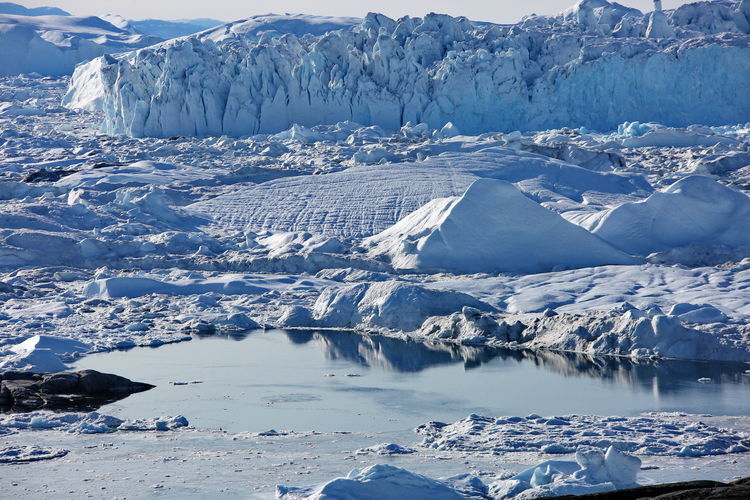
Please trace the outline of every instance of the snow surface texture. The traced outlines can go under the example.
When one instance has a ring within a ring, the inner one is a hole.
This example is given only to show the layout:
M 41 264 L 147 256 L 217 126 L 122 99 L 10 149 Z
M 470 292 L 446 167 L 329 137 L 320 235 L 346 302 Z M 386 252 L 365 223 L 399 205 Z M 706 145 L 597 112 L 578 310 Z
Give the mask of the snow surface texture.
M 286 231 L 308 231 L 336 236 L 357 237 L 368 236 L 381 232 L 434 199 L 462 195 L 477 178 L 491 178 L 511 182 L 536 202 L 560 212 L 575 211 L 590 212 L 606 206 L 636 199 L 650 192 L 652 188 L 638 176 L 596 172 L 538 155 L 501 147 L 494 141 L 472 145 L 476 151 L 453 152 L 447 143 L 448 152 L 413 163 L 394 162 L 369 166 L 359 166 L 325 176 L 286 178 L 238 189 L 234 192 L 188 207 L 198 214 L 212 218 L 224 226 L 239 229 Z
M 474 25 L 466 19 L 434 14 L 395 21 L 379 14 L 370 14 L 354 29 L 332 31 L 318 37 L 266 36 L 256 42 L 244 38 L 242 25 L 223 28 L 230 36 L 217 42 L 200 35 L 119 56 L 100 59 L 76 70 L 66 104 L 75 108 L 97 106 L 105 112 L 104 130 L 110 133 L 157 137 L 226 135 L 237 136 L 279 132 L 295 124 L 309 126 L 348 120 L 396 131 L 408 122 L 474 134 L 489 131 L 535 130 L 575 125 L 606 131 L 627 120 L 654 121 L 676 127 L 696 123 L 713 125 L 745 121 L 750 114 L 750 100 L 746 75 L 750 73 L 748 3 L 696 4 L 700 16 L 678 11 L 668 17 L 662 12 L 644 17 L 606 3 L 594 9 L 589 1 L 579 3 L 574 16 L 530 17 L 513 26 Z
M 0 67 L 0 76 L 28 73 L 57 76 L 71 74 L 78 63 L 91 60 L 104 54 L 131 50 L 157 43 L 163 39 L 139 34 L 133 34 L 116 27 L 99 17 L 78 17 L 58 15 L 47 15 L 37 16 L 0 14 L 0 52 L 2 56 L 2 63 Z

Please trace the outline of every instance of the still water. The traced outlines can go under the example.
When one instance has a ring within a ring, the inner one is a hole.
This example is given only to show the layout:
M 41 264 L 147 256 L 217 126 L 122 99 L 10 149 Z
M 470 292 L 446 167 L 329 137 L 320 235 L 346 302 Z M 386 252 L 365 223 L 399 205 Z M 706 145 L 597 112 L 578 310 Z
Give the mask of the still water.
M 634 415 L 644 411 L 679 411 L 720 415 L 750 415 L 750 364 L 665 361 L 641 364 L 622 360 L 553 353 L 537 353 L 459 346 L 434 345 L 342 332 L 294 331 L 254 331 L 242 336 L 210 336 L 152 349 L 144 348 L 91 355 L 80 360 L 75 369 L 95 369 L 154 384 L 158 387 L 103 407 L 100 411 L 128 419 L 183 414 L 198 428 L 221 428 L 232 432 L 276 430 L 371 431 L 402 430 L 431 420 L 454 421 L 472 413 L 491 415 L 564 414 Z M 712 382 L 697 382 L 702 377 L 712 378 Z

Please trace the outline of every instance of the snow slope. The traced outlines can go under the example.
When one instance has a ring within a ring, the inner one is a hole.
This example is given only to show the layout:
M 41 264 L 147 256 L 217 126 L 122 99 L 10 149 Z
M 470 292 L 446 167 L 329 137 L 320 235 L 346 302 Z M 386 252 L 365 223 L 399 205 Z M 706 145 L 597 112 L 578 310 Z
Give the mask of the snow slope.
M 71 14 L 61 9 L 54 7 L 44 7 L 28 8 L 19 4 L 8 2 L 0 2 L 0 14 L 6 14 L 22 16 L 47 16 L 51 15 L 58 16 L 70 16 Z
M 70 74 L 79 62 L 91 60 L 106 53 L 121 52 L 147 46 L 162 41 L 158 38 L 131 34 L 97 17 L 0 15 L 0 53 L 4 55 L 0 68 L 0 76 L 34 72 L 44 75 L 56 76 Z
M 460 195 L 478 178 L 493 178 L 513 183 L 533 200 L 559 212 L 578 210 L 590 211 L 614 205 L 646 195 L 652 189 L 641 177 L 595 172 L 537 155 L 499 147 L 488 147 L 474 152 L 449 152 L 418 162 L 384 164 L 356 167 L 322 176 L 292 177 L 240 188 L 231 193 L 188 206 L 191 211 L 214 220 L 223 227 L 237 229 L 288 231 L 303 231 L 351 237 L 369 236 L 383 231 L 433 199 Z
M 347 30 L 361 23 L 361 18 L 345 17 L 321 16 L 302 14 L 267 14 L 253 16 L 249 18 L 222 25 L 200 34 L 197 38 L 202 41 L 210 40 L 219 44 L 237 40 L 258 40 L 263 34 L 274 36 L 289 34 L 299 37 L 306 35 L 320 36 L 330 31 L 339 30 Z
M 467 19 L 434 14 L 419 18 L 393 19 L 370 13 L 356 29 L 329 32 L 319 37 L 266 37 L 254 42 L 232 34 L 219 35 L 219 46 L 203 34 L 97 63 L 73 78 L 68 101 L 75 107 L 79 94 L 92 94 L 91 79 L 82 76 L 95 70 L 101 83 L 95 90 L 105 115 L 104 129 L 109 133 L 159 137 L 227 135 L 241 136 L 282 131 L 296 123 L 307 126 L 348 120 L 395 130 L 409 122 L 422 123 L 439 130 L 449 122 L 464 134 L 491 131 L 534 130 L 566 126 L 608 130 L 625 121 L 655 121 L 676 127 L 692 123 L 723 124 L 745 121 L 750 114 L 750 96 L 746 75 L 750 73 L 750 37 L 740 21 L 723 23 L 717 35 L 686 29 L 671 38 L 646 37 L 646 28 L 616 35 L 599 29 L 597 22 L 582 24 L 561 18 L 530 18 L 513 27 L 472 25 Z M 702 23 L 691 27 L 713 32 L 717 26 Z M 737 12 L 744 12 L 745 2 L 737 4 Z
M 643 255 L 689 245 L 720 246 L 750 251 L 750 196 L 723 185 L 708 177 L 690 176 L 677 181 L 662 192 L 655 193 L 643 201 L 623 204 L 604 213 L 589 227 L 593 233 L 628 253 Z
M 156 19 L 128 20 L 118 15 L 108 14 L 100 17 L 112 24 L 133 34 L 142 34 L 160 38 L 166 40 L 189 35 L 210 29 L 220 25 L 225 24 L 221 21 L 210 19 L 166 20 Z
M 375 247 L 369 252 L 374 256 L 387 255 L 394 268 L 427 271 L 443 270 L 456 273 L 497 272 L 534 273 L 559 268 L 587 267 L 608 264 L 629 264 L 634 260 L 580 227 L 573 224 L 529 199 L 510 183 L 492 179 L 479 179 L 472 184 L 461 197 L 434 200 L 406 217 L 389 229 L 365 241 Z

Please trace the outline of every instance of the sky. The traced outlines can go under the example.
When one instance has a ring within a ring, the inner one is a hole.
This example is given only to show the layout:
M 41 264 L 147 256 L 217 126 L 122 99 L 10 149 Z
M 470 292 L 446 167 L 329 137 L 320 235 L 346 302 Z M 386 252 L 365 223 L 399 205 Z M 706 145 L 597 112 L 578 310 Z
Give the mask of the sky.
M 28 7 L 55 6 L 77 15 L 119 14 L 128 19 L 157 18 L 162 19 L 211 18 L 227 21 L 245 18 L 255 14 L 276 13 L 303 13 L 310 14 L 361 17 L 372 10 L 393 17 L 408 15 L 420 16 L 428 12 L 436 12 L 454 15 L 462 15 L 474 20 L 507 23 L 517 22 L 522 16 L 533 13 L 540 14 L 554 14 L 573 4 L 578 0 L 527 0 L 520 2 L 516 0 L 383 0 L 360 1 L 356 0 L 276 0 L 272 1 L 242 0 L 10 0 Z M 647 11 L 652 10 L 653 2 L 649 0 L 619 0 L 621 4 Z M 673 0 L 663 0 L 664 9 L 674 8 L 689 1 Z

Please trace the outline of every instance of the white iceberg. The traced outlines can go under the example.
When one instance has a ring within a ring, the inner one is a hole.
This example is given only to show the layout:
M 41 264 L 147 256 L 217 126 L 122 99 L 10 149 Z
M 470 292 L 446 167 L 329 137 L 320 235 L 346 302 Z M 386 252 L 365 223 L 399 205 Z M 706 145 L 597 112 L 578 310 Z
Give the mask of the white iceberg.
M 595 236 L 531 200 L 510 183 L 492 179 L 481 179 L 474 182 L 461 197 L 434 200 L 385 231 L 366 240 L 373 248 L 370 252 L 371 256 L 388 255 L 394 268 L 428 272 L 447 271 L 458 273 L 497 272 L 531 273 L 548 271 L 554 269 L 588 267 L 610 264 L 630 264 L 636 261 Z

